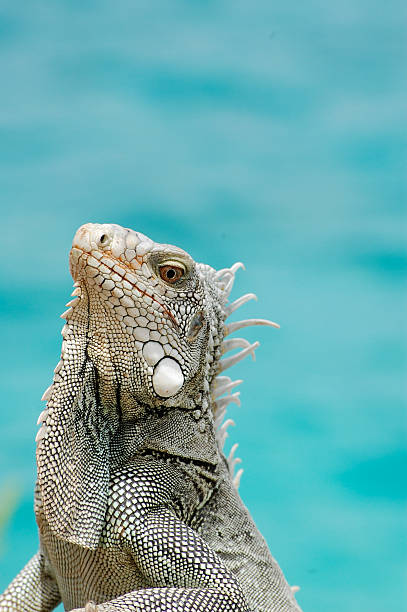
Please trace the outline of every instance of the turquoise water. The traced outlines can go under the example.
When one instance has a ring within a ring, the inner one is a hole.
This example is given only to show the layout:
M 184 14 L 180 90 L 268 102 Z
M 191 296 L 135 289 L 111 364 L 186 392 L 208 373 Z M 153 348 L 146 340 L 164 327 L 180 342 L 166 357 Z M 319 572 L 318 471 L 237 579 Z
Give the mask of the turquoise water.
M 199 2 L 61 1 L 15 2 L 4 0 L 0 7 L 0 194 L 2 226 L 1 247 L 1 393 L 0 487 L 4 504 L 15 497 L 15 509 L 0 535 L 0 591 L 36 550 L 37 539 L 32 507 L 36 423 L 41 397 L 60 355 L 60 315 L 72 289 L 66 259 L 75 228 L 87 221 L 114 222 L 138 229 L 157 240 L 181 245 L 197 259 L 221 268 L 241 259 L 247 265 L 235 284 L 234 297 L 254 290 L 260 299 L 244 307 L 246 316 L 267 316 L 281 323 L 281 330 L 250 329 L 245 336 L 262 341 L 255 363 L 245 362 L 235 368 L 234 376 L 244 378 L 241 407 L 230 409 L 236 423 L 229 440 L 238 443 L 245 470 L 240 491 L 291 583 L 302 585 L 298 598 L 305 612 L 358 612 L 405 611 L 406 529 L 406 284 L 406 3 L 401 1 L 290 2 Z

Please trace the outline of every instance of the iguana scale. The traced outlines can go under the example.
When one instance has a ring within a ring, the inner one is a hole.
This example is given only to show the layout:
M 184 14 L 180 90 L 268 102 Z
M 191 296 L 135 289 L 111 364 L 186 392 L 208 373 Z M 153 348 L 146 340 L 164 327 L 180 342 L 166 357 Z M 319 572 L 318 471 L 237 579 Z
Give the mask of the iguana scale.
M 260 318 L 226 324 L 226 318 L 255 295 L 249 294 L 229 304 L 228 299 L 239 264 L 220 271 L 194 261 L 185 251 L 173 246 L 155 243 L 143 234 L 111 224 L 86 224 L 76 232 L 70 254 L 70 268 L 75 286 L 64 320 L 61 360 L 55 369 L 53 382 L 42 398 L 48 402 L 38 421 L 41 426 L 36 437 L 38 478 L 35 493 L 35 510 L 41 548 L 0 596 L 1 612 L 49 612 L 62 601 L 66 610 L 109 612 L 140 611 L 299 612 L 294 595 L 239 496 L 237 486 L 241 471 L 234 477 L 235 446 L 227 460 L 222 451 L 228 420 L 221 424 L 228 402 L 239 402 L 235 387 L 239 382 L 222 375 L 224 370 L 254 351 L 257 345 L 229 335 L 248 325 L 276 325 Z M 220 359 L 224 353 L 240 347 L 239 353 Z

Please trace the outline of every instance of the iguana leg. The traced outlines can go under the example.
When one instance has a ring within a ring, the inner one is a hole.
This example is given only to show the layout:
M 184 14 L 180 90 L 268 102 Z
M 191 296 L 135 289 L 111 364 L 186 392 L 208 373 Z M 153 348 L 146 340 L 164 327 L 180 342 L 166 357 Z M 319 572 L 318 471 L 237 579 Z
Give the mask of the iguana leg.
M 130 523 L 132 531 L 128 534 L 135 561 L 143 571 L 148 581 L 161 587 L 149 588 L 131 592 L 108 602 L 102 603 L 96 606 L 97 612 L 155 612 L 159 610 L 167 612 L 202 612 L 249 612 L 241 589 L 233 575 L 228 571 L 220 559 L 195 532 L 181 521 L 168 508 L 160 508 L 138 518 L 134 524 Z M 82 607 L 81 612 L 87 610 Z
M 27 564 L 14 579 L 0 597 L 0 608 L 1 612 L 50 612 L 61 602 L 61 597 L 56 583 L 47 570 L 45 559 L 39 551 Z

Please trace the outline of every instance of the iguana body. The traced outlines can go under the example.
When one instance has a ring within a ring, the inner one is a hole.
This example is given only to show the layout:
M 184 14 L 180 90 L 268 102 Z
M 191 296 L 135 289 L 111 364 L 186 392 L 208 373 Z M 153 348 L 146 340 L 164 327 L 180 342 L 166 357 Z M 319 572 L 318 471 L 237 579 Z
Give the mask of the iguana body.
M 294 596 L 240 498 L 233 479 L 234 453 L 227 462 L 222 452 L 226 425 L 218 428 L 228 401 L 237 401 L 237 395 L 229 392 L 236 384 L 218 373 L 257 348 L 241 339 L 223 340 L 230 333 L 249 324 L 272 324 L 261 319 L 225 325 L 225 317 L 253 295 L 226 305 L 238 265 L 219 272 L 196 262 L 179 248 L 155 243 L 142 234 L 114 225 L 87 224 L 78 230 L 71 249 L 70 266 L 75 283 L 74 298 L 64 318 L 62 354 L 51 386 L 43 395 L 48 404 L 39 419 L 41 427 L 37 435 L 38 482 L 34 499 L 41 548 L 0 597 L 0 610 L 14 612 L 48 612 L 62 600 L 66 610 L 131 611 L 239 611 L 288 612 L 299 611 Z M 222 353 L 239 346 L 244 349 L 238 356 L 221 359 Z

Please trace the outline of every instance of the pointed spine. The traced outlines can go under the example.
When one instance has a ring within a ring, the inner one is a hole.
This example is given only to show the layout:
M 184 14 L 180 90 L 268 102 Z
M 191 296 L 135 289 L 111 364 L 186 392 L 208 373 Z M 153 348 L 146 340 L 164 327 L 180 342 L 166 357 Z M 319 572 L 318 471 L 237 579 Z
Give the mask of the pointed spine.
M 42 396 L 41 399 L 41 401 L 48 401 L 50 398 L 52 394 L 52 390 L 53 386 L 52 383 L 45 391 Z
M 239 469 L 235 476 L 233 480 L 233 483 L 237 490 L 238 489 L 239 489 L 241 477 L 243 473 L 244 470 L 242 468 L 240 469 Z
M 244 295 L 237 299 L 228 306 L 225 309 L 225 310 L 227 317 L 229 316 L 239 308 L 249 301 L 253 299 L 257 301 L 257 297 L 254 293 L 250 293 Z
M 64 319 L 68 319 L 71 314 L 73 310 L 71 306 L 67 311 L 66 311 L 60 315 L 60 318 Z
M 271 326 L 276 328 L 280 328 L 280 325 L 272 321 L 263 319 L 248 319 L 246 320 L 234 322 L 225 325 L 225 336 L 229 335 L 235 331 L 239 330 L 246 327 L 253 326 Z
M 42 425 L 37 434 L 35 438 L 35 442 L 37 443 L 41 440 L 47 435 L 48 431 L 46 425 Z
M 223 398 L 221 398 L 216 401 L 217 409 L 220 410 L 227 407 L 229 403 L 234 403 L 239 406 L 241 405 L 240 398 L 239 399 L 240 391 L 235 393 L 227 396 Z
M 80 297 L 77 297 L 66 303 L 67 308 L 68 307 L 74 307 L 79 301 L 80 303 Z
M 45 421 L 47 417 L 49 412 L 48 409 L 44 409 L 40 414 L 37 421 L 37 425 L 39 425 Z
M 246 348 L 250 346 L 250 342 L 247 340 L 243 338 L 229 338 L 231 339 L 224 340 L 222 344 L 222 353 L 224 354 L 227 352 L 236 348 Z M 254 352 L 253 354 L 253 359 L 254 357 Z
M 231 382 L 228 382 L 223 385 L 216 388 L 214 393 L 213 396 L 215 399 L 220 397 L 221 396 L 225 393 L 229 393 L 232 389 L 239 385 L 244 381 L 241 379 L 234 381 L 228 380 Z
M 251 354 L 253 355 L 254 350 L 261 344 L 257 341 L 252 344 L 235 355 L 224 359 L 220 360 L 219 365 L 219 372 L 222 372 L 232 366 L 236 364 L 246 357 L 247 355 Z

